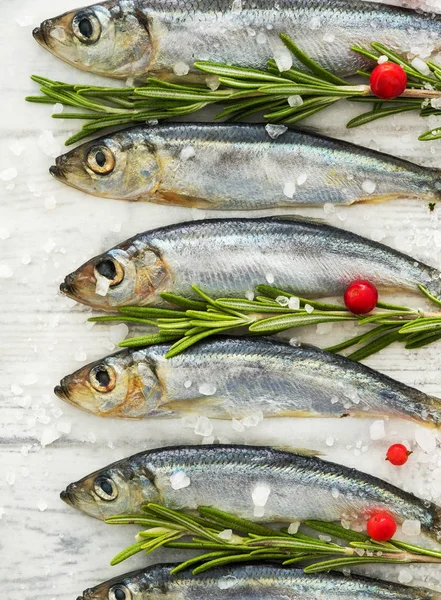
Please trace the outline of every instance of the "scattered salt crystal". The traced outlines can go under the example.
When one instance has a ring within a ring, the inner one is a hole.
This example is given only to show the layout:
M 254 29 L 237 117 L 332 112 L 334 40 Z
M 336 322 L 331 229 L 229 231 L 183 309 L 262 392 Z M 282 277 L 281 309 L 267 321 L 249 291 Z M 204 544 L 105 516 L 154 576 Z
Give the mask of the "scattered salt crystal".
M 21 259 L 21 263 L 24 265 L 26 265 L 30 264 L 31 260 L 31 258 L 29 254 L 24 254 Z
M 335 35 L 331 33 L 326 33 L 323 37 L 323 41 L 327 43 L 333 43 L 335 40 Z
M 340 493 L 338 489 L 337 488 L 333 488 L 331 491 L 331 496 L 335 499 L 337 499 L 339 497 Z
M 411 65 L 420 73 L 424 75 L 430 75 L 431 71 L 426 62 L 417 57 L 416 57 L 411 61 Z
M 15 384 L 12 384 L 10 388 L 11 389 L 11 393 L 15 396 L 18 396 L 22 394 L 24 390 L 23 389 L 23 388 Z
M 44 251 L 48 254 L 49 254 L 55 249 L 56 245 L 55 241 L 53 239 L 49 238 L 43 247 Z
M 314 310 L 314 306 L 313 308 L 310 304 L 306 303 L 304 309 L 305 307 L 305 311 L 309 314 L 311 314 Z
M 301 343 L 299 339 L 297 338 L 290 338 L 289 341 L 289 345 L 293 347 L 300 347 L 301 345 Z
M 178 76 L 184 76 L 188 74 L 190 69 L 189 65 L 181 61 L 174 64 L 173 69 L 174 74 Z
M 70 421 L 62 420 L 63 421 L 58 421 L 56 426 L 58 431 L 65 434 L 69 434 L 71 432 L 71 428 L 72 426 Z
M 385 431 L 384 420 L 375 420 L 370 426 L 370 438 L 373 440 L 377 440 L 381 439 L 385 437 Z
M 292 107 L 300 106 L 303 105 L 303 100 L 301 96 L 299 95 L 293 95 L 288 97 L 288 104 Z
M 407 519 L 409 520 L 405 520 L 402 524 L 402 531 L 404 535 L 409 536 L 419 536 L 421 532 L 421 523 L 419 520 L 415 520 Z
M 431 453 L 435 451 L 437 443 L 436 437 L 436 433 L 426 429 L 420 428 L 422 427 L 417 427 L 415 431 L 415 440 L 420 448 L 427 453 Z
M 302 185 L 305 183 L 308 177 L 309 176 L 305 173 L 301 173 L 297 178 L 297 185 L 301 186 Z
M 60 103 L 56 103 L 53 107 L 53 114 L 60 114 L 63 112 L 64 108 L 64 106 Z
M 430 101 L 431 107 L 438 110 L 441 109 L 441 98 L 432 98 Z
M 180 159 L 184 161 L 186 161 L 194 157 L 196 153 L 195 152 L 194 148 L 191 146 L 186 146 L 181 150 L 180 155 Z
M 293 521 L 295 522 L 291 522 L 288 528 L 288 533 L 292 535 L 297 533 L 299 529 L 300 525 L 300 522 L 298 521 Z
M 59 143 L 54 137 L 52 132 L 48 130 L 44 130 L 40 135 L 38 139 L 38 145 L 45 155 L 55 158 L 60 154 L 61 148 Z
M 190 380 L 188 380 L 184 382 L 184 388 L 188 389 L 189 388 L 191 387 L 192 383 L 192 381 Z
M 243 424 L 240 420 L 234 419 L 232 419 L 232 426 L 233 430 L 238 432 L 242 432 L 246 429 L 245 428 Z
M 38 502 L 37 506 L 39 511 L 42 512 L 44 512 L 48 507 L 47 503 L 42 499 L 41 498 Z
M 214 75 L 207 75 L 205 78 L 205 82 L 208 87 L 213 91 L 215 91 L 219 88 L 220 84 L 220 81 L 218 76 Z
M 195 435 L 200 435 L 204 437 L 210 436 L 213 431 L 213 424 L 208 418 L 204 416 L 199 416 L 194 431 Z
M 226 529 L 218 533 L 218 537 L 222 539 L 223 540 L 227 540 L 225 541 L 231 540 L 233 532 L 232 529 Z
M 276 302 L 281 306 L 284 307 L 288 306 L 289 300 L 289 298 L 285 296 L 279 296 L 276 298 Z
M 16 474 L 11 471 L 8 471 L 6 475 L 6 481 L 10 486 L 14 485 L 16 477 L 15 475 Z
M 22 14 L 15 18 L 17 23 L 20 27 L 25 27 L 29 26 L 33 24 L 34 20 L 33 16 L 28 14 Z
M 267 124 L 265 127 L 266 131 L 268 134 L 272 139 L 276 139 L 287 131 L 288 127 L 283 125 L 271 124 Z
M 1 180 L 6 182 L 10 181 L 14 179 L 18 176 L 18 172 L 16 168 L 15 167 L 11 167 L 7 169 L 6 169 L 1 172 L 0 173 L 0 178 Z
M 259 32 L 256 37 L 256 40 L 258 44 L 262 45 L 266 43 L 268 38 L 267 37 L 265 33 L 261 32 Z
M 95 291 L 97 295 L 104 297 L 106 296 L 110 287 L 110 280 L 96 272 L 95 271 L 96 283 L 96 287 Z
M 121 223 L 117 223 L 119 222 L 115 223 L 110 227 L 111 232 L 119 233 L 121 230 Z
M 276 64 L 280 72 L 288 71 L 292 67 L 293 61 L 291 52 L 284 46 L 279 48 L 273 53 Z
M 330 400 L 331 402 L 331 404 L 335 404 L 339 402 L 339 398 L 336 396 L 332 396 Z
M 367 194 L 371 194 L 375 192 L 376 187 L 376 183 L 370 180 L 365 180 L 362 184 L 362 188 Z
M 77 362 L 83 362 L 87 360 L 87 353 L 83 350 L 82 349 L 76 352 L 74 357 Z
M 265 276 L 266 280 L 269 284 L 273 284 L 275 280 L 275 279 L 274 275 L 271 273 L 267 273 Z
M 34 373 L 28 373 L 23 377 L 23 381 L 22 379 L 24 385 L 27 386 L 35 384 L 38 380 L 38 378 L 36 374 Z
M 252 498 L 253 502 L 256 507 L 265 507 L 269 497 L 271 490 L 270 486 L 265 483 L 258 483 L 254 488 L 252 492 Z
M 333 437 L 330 434 L 326 439 L 326 445 L 330 447 L 332 447 L 333 446 L 335 441 Z
M 351 527 L 351 522 L 346 519 L 342 519 L 341 522 L 342 527 L 347 530 L 349 530 Z
M 46 198 L 44 202 L 44 205 L 47 210 L 54 210 L 56 207 L 56 200 L 54 196 L 50 196 Z
M 215 394 L 217 389 L 215 385 L 213 384 L 207 383 L 203 383 L 198 386 L 198 391 L 203 395 L 210 396 Z
M 250 290 L 245 293 L 245 296 L 248 300 L 253 301 L 255 296 L 254 292 Z
M 312 30 L 316 30 L 320 28 L 321 26 L 321 21 L 320 17 L 316 16 L 314 17 L 312 17 L 309 23 L 309 25 Z
M 58 432 L 52 427 L 46 427 L 43 431 L 40 440 L 41 446 L 45 447 L 51 444 L 57 440 L 58 440 L 60 436 Z
M 324 535 L 322 534 L 318 536 L 321 541 L 326 542 L 330 542 L 332 541 L 332 537 L 329 535 Z
M 237 584 L 238 580 L 235 576 L 231 575 L 227 575 L 220 577 L 218 580 L 218 585 L 219 589 L 227 589 L 231 588 Z
M 288 304 L 288 308 L 291 310 L 298 310 L 300 307 L 300 299 L 297 297 L 292 296 L 292 297 L 289 298 Z
M 194 429 L 198 421 L 199 416 L 195 415 L 190 415 L 186 416 L 181 419 L 181 423 L 184 428 L 190 428 Z
M 363 556 L 365 553 L 366 552 L 365 549 L 359 548 L 355 548 L 354 550 L 355 554 L 357 554 L 359 556 Z
M 17 404 L 21 407 L 26 409 L 30 407 L 32 402 L 32 397 L 29 395 L 25 395 L 27 396 L 18 397 L 17 400 Z
M 9 147 L 11 151 L 14 155 L 19 156 L 22 154 L 25 149 L 25 145 L 21 144 L 19 140 L 15 140 Z
M 399 583 L 404 584 L 408 584 L 412 581 L 413 577 L 409 569 L 401 569 L 398 575 L 398 579 Z
M 378 64 L 382 64 L 388 62 L 388 57 L 384 55 L 382 55 L 378 58 L 377 62 Z
M 109 332 L 109 337 L 112 342 L 116 345 L 127 337 L 129 330 L 128 326 L 124 323 L 122 323 L 117 325 L 111 326 Z
M 180 470 L 173 473 L 170 477 L 170 482 L 172 489 L 177 490 L 185 488 L 189 486 L 191 482 L 189 477 L 184 471 Z
M 242 419 L 242 424 L 246 427 L 254 427 L 258 425 L 263 419 L 264 417 L 263 412 L 260 410 Z
M 51 408 L 51 412 L 54 418 L 56 419 L 60 418 L 63 414 L 63 412 L 60 407 L 56 406 L 54 406 Z
M 10 237 L 10 233 L 9 233 L 8 229 L 4 228 L 0 228 L 0 238 L 1 240 L 5 240 L 9 238 Z
M 285 196 L 291 199 L 293 198 L 296 191 L 296 186 L 294 182 L 290 181 L 290 182 L 285 182 L 283 192 Z

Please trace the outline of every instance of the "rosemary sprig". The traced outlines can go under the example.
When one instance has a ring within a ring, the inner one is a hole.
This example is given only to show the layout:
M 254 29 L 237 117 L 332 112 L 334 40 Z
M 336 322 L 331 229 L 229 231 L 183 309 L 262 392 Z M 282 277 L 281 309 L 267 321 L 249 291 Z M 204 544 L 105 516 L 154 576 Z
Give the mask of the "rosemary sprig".
M 368 316 L 360 317 L 349 312 L 345 306 L 301 298 L 283 290 L 266 285 L 256 287 L 257 297 L 252 300 L 241 298 L 212 298 L 196 286 L 191 287 L 201 298 L 200 302 L 168 293 L 162 294 L 163 299 L 178 306 L 177 310 L 151 307 L 121 307 L 118 315 L 94 317 L 88 321 L 97 322 L 122 321 L 155 327 L 156 332 L 128 339 L 120 343 L 121 347 L 140 347 L 165 342 L 174 342 L 165 357 L 170 358 L 184 351 L 205 338 L 230 331 L 247 335 L 271 335 L 294 328 L 326 323 L 355 322 L 361 327 L 370 327 L 356 336 L 326 349 L 330 352 L 337 353 L 351 348 L 355 349 L 347 356 L 355 361 L 360 361 L 396 342 L 404 343 L 407 349 L 420 348 L 441 339 L 441 313 L 424 314 L 418 310 L 379 302 L 376 311 Z M 423 286 L 418 286 L 421 293 L 439 306 L 439 301 Z
M 356 46 L 350 49 L 376 62 L 381 55 L 387 56 L 390 61 L 400 64 L 408 74 L 408 88 L 400 98 L 385 103 L 372 95 L 369 85 L 354 85 L 328 71 L 309 57 L 287 36 L 282 34 L 280 38 L 303 68 L 294 68 L 281 72 L 273 59 L 268 62 L 267 70 L 259 70 L 201 61 L 193 65 L 206 79 L 207 84 L 173 83 L 156 78 L 148 78 L 143 86 L 135 87 L 110 87 L 69 84 L 34 75 L 31 79 L 40 85 L 41 96 L 27 96 L 26 101 L 47 104 L 60 103 L 65 106 L 78 108 L 81 112 L 54 113 L 53 118 L 78 119 L 86 121 L 81 130 L 67 140 L 66 145 L 72 144 L 105 128 L 174 118 L 196 112 L 211 104 L 224 106 L 216 117 L 237 121 L 256 113 L 264 113 L 264 118 L 273 123 L 295 123 L 323 110 L 342 99 L 373 103 L 373 109 L 354 118 L 346 126 L 350 128 L 357 127 L 375 120 L 403 112 L 418 110 L 421 116 L 441 115 L 441 110 L 430 104 L 431 98 L 441 98 L 441 66 L 433 62 L 426 63 L 431 75 L 423 75 L 410 63 L 384 45 L 373 42 L 370 50 Z M 441 138 L 441 128 L 421 134 L 420 140 L 431 140 Z M 369 72 L 359 71 L 358 75 L 369 77 Z
M 307 564 L 304 568 L 305 573 L 314 573 L 347 567 L 377 563 L 393 564 L 430 563 L 441 564 L 441 552 L 394 540 L 385 544 L 372 540 L 365 534 L 348 529 L 336 524 L 319 521 L 308 521 L 304 524 L 312 531 L 329 536 L 324 539 L 300 532 L 291 535 L 287 529 L 274 530 L 211 507 L 199 507 L 198 516 L 182 511 L 174 510 L 155 504 L 150 503 L 143 506 L 140 515 L 121 515 L 108 518 L 105 522 L 112 525 L 137 524 L 147 528 L 138 533 L 138 541 L 115 556 L 110 564 L 115 565 L 140 552 L 151 553 L 158 548 L 202 550 L 203 553 L 181 563 L 174 569 L 173 574 L 190 567 L 194 575 L 220 565 L 243 562 L 277 561 L 287 566 L 299 563 Z

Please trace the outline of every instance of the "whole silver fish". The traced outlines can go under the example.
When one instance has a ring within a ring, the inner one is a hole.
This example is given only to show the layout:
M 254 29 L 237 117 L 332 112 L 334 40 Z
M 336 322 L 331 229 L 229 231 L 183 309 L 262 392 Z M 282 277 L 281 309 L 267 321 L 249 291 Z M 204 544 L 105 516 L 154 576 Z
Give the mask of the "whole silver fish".
M 84 144 L 57 159 L 50 171 L 61 182 L 97 196 L 135 201 L 146 200 L 159 203 L 227 210 L 248 210 L 299 205 L 350 204 L 356 201 L 383 200 L 406 196 L 434 199 L 441 197 L 441 176 L 438 170 L 421 167 L 400 159 L 344 142 L 311 134 L 289 130 L 276 139 L 271 139 L 263 125 L 227 124 L 168 124 L 155 127 L 137 127 L 111 134 Z M 364 189 L 366 181 L 373 183 L 376 190 L 368 195 Z
M 195 284 L 214 297 L 245 296 L 246 292 L 270 280 L 275 286 L 305 297 L 321 297 L 342 294 L 348 285 L 359 278 L 369 280 L 381 290 L 405 290 L 416 291 L 419 284 L 425 285 L 437 296 L 441 297 L 441 275 L 439 271 L 393 249 L 351 233 L 320 223 L 291 218 L 262 218 L 258 219 L 218 219 L 197 221 L 168 226 L 137 235 L 105 253 L 90 260 L 66 278 L 60 289 L 63 293 L 80 302 L 96 308 L 111 310 L 123 305 L 149 305 L 161 303 L 160 292 L 171 292 L 188 297 L 198 297 L 190 286 Z
M 56 56 L 83 70 L 115 78 L 139 77 L 148 73 L 174 72 L 181 74 L 192 68 L 194 62 L 203 60 L 264 69 L 268 59 L 280 56 L 284 59 L 287 52 L 279 38 L 279 33 L 285 33 L 292 37 L 301 48 L 326 68 L 342 74 L 353 73 L 367 64 L 366 60 L 350 50 L 351 45 L 358 44 L 367 47 L 374 39 L 402 53 L 408 52 L 412 48 L 431 45 L 437 51 L 441 37 L 441 17 L 421 14 L 408 10 L 355 0 L 280 0 L 276 3 L 272 0 L 243 0 L 239 3 L 228 0 L 112 0 L 80 9 L 45 21 L 33 31 L 35 39 Z
M 408 519 L 420 521 L 422 531 L 435 539 L 441 539 L 441 508 L 368 474 L 315 457 L 262 447 L 231 445 L 200 445 L 156 449 L 140 453 L 114 463 L 68 486 L 60 495 L 65 502 L 89 515 L 102 520 L 113 515 L 137 513 L 144 502 L 159 503 L 169 508 L 195 510 L 200 506 L 210 506 L 252 520 L 285 522 L 320 519 L 332 522 L 347 518 L 365 519 L 374 512 L 384 510 L 393 515 L 399 524 Z M 174 475 L 184 472 L 190 481 L 189 486 L 174 490 Z
M 178 565 L 170 564 L 159 564 L 115 577 L 108 581 L 87 590 L 76 600 L 156 600 L 160 595 L 163 600 L 204 600 L 213 597 L 223 600 L 308 600 L 325 597 L 330 600 L 352 600 L 356 598 L 369 598 L 373 600 L 440 600 L 441 594 L 422 588 L 415 588 L 354 576 L 349 577 L 341 574 L 322 573 L 313 575 L 304 573 L 302 569 L 287 568 L 263 564 L 217 568 L 195 576 L 187 571 L 171 575 L 171 570 Z M 222 586 L 222 580 L 231 582 L 229 586 Z
M 87 411 L 101 416 L 130 418 L 177 417 L 198 413 L 214 419 L 241 419 L 261 411 L 264 417 L 395 417 L 407 419 L 431 426 L 439 426 L 441 422 L 441 401 L 396 381 L 354 361 L 310 346 L 293 347 L 283 342 L 259 338 L 220 338 L 189 348 L 187 352 L 169 359 L 165 358 L 170 344 L 152 346 L 139 350 L 125 350 L 84 367 L 63 379 L 54 391 L 60 398 Z M 207 383 L 213 389 L 207 394 Z

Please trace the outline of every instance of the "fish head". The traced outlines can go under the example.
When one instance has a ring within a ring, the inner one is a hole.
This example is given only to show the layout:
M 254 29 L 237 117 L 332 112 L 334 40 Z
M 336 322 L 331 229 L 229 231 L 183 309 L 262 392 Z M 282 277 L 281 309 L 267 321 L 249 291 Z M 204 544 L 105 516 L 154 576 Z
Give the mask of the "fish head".
M 139 513 L 142 503 L 147 502 L 156 502 L 160 499 L 155 485 L 153 475 L 138 462 L 136 456 L 129 459 L 123 459 L 89 475 L 74 483 L 69 484 L 65 490 L 61 492 L 60 498 L 69 505 L 92 517 L 103 520 L 116 515 Z
M 133 238 L 105 253 L 90 260 L 66 277 L 60 288 L 61 293 L 79 302 L 98 309 L 111 311 L 126 305 L 134 305 L 143 306 L 160 302 L 159 292 L 168 290 L 170 275 L 168 267 L 161 254 L 156 248 L 142 242 L 142 238 Z
M 148 576 L 145 569 L 143 569 L 115 577 L 108 581 L 83 591 L 83 595 L 78 597 L 77 600 L 147 600 L 145 593 L 148 589 Z
M 152 414 L 159 404 L 163 391 L 153 363 L 148 360 L 143 352 L 126 350 L 88 365 L 63 378 L 54 391 L 59 398 L 81 409 L 99 416 L 119 418 L 142 418 Z
M 152 47 L 148 19 L 136 2 L 120 2 L 116 0 L 112 0 L 72 11 L 44 21 L 32 32 L 38 43 L 59 58 L 80 69 L 108 77 L 123 79 L 142 75 L 148 71 L 152 53 Z
M 56 159 L 56 164 L 50 168 L 50 172 L 57 180 L 87 193 L 102 197 L 136 201 L 143 197 L 152 196 L 157 190 L 161 181 L 160 165 L 153 145 L 146 141 L 146 137 L 139 130 L 130 130 L 83 144 Z

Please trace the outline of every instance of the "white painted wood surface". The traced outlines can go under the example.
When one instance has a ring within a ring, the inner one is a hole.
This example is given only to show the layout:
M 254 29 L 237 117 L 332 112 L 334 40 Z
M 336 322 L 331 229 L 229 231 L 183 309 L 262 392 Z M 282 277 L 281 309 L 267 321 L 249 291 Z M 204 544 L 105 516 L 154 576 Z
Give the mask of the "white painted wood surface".
M 0 172 L 14 167 L 19 174 L 11 182 L 0 181 L 0 274 L 10 268 L 12 277 L 0 279 L 0 577 L 3 597 L 9 600 L 68 600 L 76 597 L 85 587 L 146 562 L 140 557 L 114 569 L 109 566 L 110 557 L 132 540 L 135 529 L 111 528 L 78 513 L 63 504 L 57 495 L 66 484 L 112 461 L 149 447 L 201 441 L 190 429 L 183 429 L 179 420 L 156 423 L 102 421 L 66 405 L 53 396 L 52 389 L 63 375 L 111 351 L 108 326 L 89 327 L 86 321 L 91 312 L 57 295 L 58 286 L 64 275 L 90 257 L 141 230 L 203 216 L 202 212 L 144 204 L 127 204 L 90 197 L 56 183 L 47 172 L 53 160 L 42 151 L 41 135 L 50 130 L 56 135 L 55 155 L 76 123 L 51 120 L 49 107 L 26 104 L 22 97 L 37 90 L 28 78 L 31 72 L 69 81 L 93 81 L 90 77 L 59 62 L 34 43 L 30 32 L 42 19 L 71 8 L 74 0 L 0 0 L 1 16 L 0 59 L 2 78 L 2 109 L 0 115 Z M 424 497 L 441 503 L 441 451 L 427 454 L 415 444 L 415 425 L 387 421 L 385 439 L 371 441 L 369 420 L 357 422 L 271 420 L 241 434 L 233 431 L 230 423 L 215 423 L 214 435 L 221 440 L 319 449 L 329 458 L 374 473 Z M 431 214 L 425 202 L 404 201 L 339 209 L 325 216 L 322 209 L 301 211 L 404 250 L 439 268 L 441 263 L 440 204 Z M 427 165 L 440 166 L 441 142 L 422 144 L 415 139 L 427 125 L 413 116 L 401 116 L 348 133 L 344 128 L 345 121 L 358 110 L 349 104 L 345 115 L 336 110 L 313 122 L 327 133 L 405 157 Z M 414 353 L 395 346 L 368 361 L 371 366 L 440 397 L 439 345 Z M 384 453 L 391 440 L 411 442 L 415 451 L 408 466 L 396 470 L 384 461 Z M 434 586 L 439 580 L 439 568 L 413 570 L 415 581 Z M 342 337 L 333 333 L 312 338 L 324 346 Z M 59 438 L 42 449 L 41 441 L 55 433 Z M 388 576 L 397 579 L 398 569 Z

